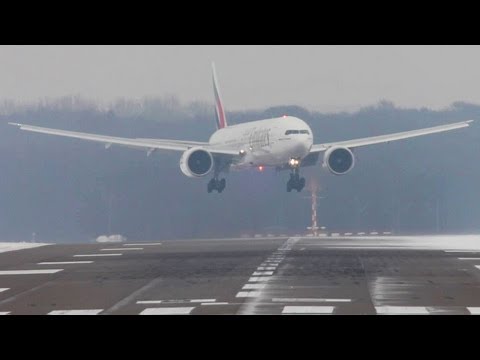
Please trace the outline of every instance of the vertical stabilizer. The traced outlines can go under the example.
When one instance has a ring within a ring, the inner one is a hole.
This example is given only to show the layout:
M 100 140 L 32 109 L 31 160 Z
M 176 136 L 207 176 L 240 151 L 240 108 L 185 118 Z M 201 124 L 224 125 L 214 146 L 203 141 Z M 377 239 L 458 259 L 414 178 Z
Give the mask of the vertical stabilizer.
M 225 114 L 225 111 L 221 97 L 216 74 L 215 65 L 216 64 L 212 63 L 213 85 L 214 88 L 216 117 L 217 125 L 217 129 L 221 129 L 227 127 L 227 122 Z

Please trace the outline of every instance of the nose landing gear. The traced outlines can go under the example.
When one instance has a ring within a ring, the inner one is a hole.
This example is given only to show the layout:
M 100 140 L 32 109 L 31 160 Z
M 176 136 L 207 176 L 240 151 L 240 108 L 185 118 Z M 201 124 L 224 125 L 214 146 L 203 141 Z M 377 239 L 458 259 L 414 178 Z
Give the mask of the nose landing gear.
M 300 178 L 299 169 L 300 168 L 296 167 L 292 169 L 292 173 L 290 174 L 290 178 L 288 182 L 287 183 L 287 192 L 291 192 L 293 188 L 294 189 L 298 191 L 296 192 L 301 192 L 305 186 L 306 180 L 305 182 L 305 178 Z

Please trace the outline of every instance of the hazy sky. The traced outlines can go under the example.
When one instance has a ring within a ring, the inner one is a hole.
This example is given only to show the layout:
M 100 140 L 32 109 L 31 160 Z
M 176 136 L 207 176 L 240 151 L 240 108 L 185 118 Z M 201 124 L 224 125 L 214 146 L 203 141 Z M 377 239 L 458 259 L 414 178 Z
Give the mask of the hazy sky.
M 175 94 L 184 102 L 197 100 L 213 102 L 211 85 L 210 62 L 215 60 L 225 107 L 231 110 L 259 108 L 277 105 L 299 105 L 322 111 L 353 110 L 360 106 L 371 105 L 383 99 L 389 100 L 402 107 L 416 107 L 443 108 L 455 101 L 480 102 L 480 46 L 221 46 L 200 46 L 5 46 L 0 46 L 0 100 L 36 101 L 40 98 L 76 95 L 107 102 L 119 97 L 134 98 Z

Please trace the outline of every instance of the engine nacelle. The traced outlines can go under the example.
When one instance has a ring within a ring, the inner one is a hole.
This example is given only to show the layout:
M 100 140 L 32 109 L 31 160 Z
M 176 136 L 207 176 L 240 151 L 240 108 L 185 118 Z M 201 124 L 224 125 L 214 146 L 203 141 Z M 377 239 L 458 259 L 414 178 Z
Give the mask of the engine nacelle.
M 182 156 L 180 160 L 180 168 L 183 174 L 189 177 L 193 178 L 197 178 L 206 176 L 213 170 L 214 166 L 214 160 L 210 152 L 198 147 L 196 148 L 192 148 L 186 151 Z
M 355 159 L 353 154 L 351 150 L 347 148 L 341 147 L 333 147 L 328 149 L 325 153 L 324 158 L 323 167 L 327 168 L 330 172 L 336 175 L 342 175 L 346 174 L 352 170 L 355 164 Z

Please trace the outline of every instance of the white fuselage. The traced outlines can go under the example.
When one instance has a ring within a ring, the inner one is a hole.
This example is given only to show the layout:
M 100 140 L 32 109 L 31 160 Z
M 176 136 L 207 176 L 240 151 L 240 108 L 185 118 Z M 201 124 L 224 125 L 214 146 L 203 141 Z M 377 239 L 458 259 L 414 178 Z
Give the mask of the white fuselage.
M 239 167 L 248 166 L 281 166 L 287 164 L 292 159 L 296 159 L 300 160 L 308 155 L 313 144 L 313 136 L 312 131 L 308 125 L 302 120 L 295 117 L 286 116 L 284 117 L 257 121 L 226 127 L 215 132 L 211 137 L 209 141 L 210 145 L 217 146 L 225 146 L 236 150 L 241 151 L 245 154 L 241 161 L 235 165 Z

